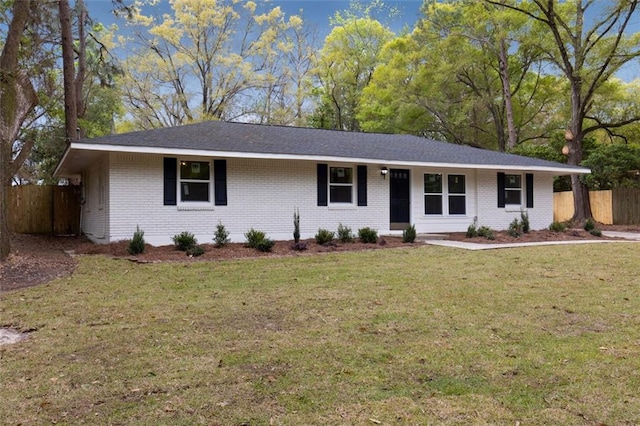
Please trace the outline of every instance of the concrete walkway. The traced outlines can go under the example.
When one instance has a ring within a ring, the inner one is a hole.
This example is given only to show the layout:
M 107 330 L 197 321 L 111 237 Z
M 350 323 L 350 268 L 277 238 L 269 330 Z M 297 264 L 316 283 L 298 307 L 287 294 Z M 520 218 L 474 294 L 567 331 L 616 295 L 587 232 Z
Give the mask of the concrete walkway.
M 607 231 L 602 231 L 603 236 L 614 238 L 624 238 L 620 240 L 604 240 L 600 239 L 588 240 L 548 241 L 544 242 L 516 243 L 498 244 L 483 244 L 460 241 L 456 241 L 441 239 L 425 239 L 426 244 L 464 249 L 469 250 L 486 250 L 508 248 L 536 246 L 554 245 L 583 244 L 606 243 L 635 242 L 640 242 L 640 234 L 636 233 Z

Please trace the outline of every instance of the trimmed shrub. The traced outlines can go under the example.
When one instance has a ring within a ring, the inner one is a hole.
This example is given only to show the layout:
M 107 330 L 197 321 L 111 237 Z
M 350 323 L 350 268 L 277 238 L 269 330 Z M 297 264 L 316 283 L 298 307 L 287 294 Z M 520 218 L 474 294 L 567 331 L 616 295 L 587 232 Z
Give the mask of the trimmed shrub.
M 594 221 L 590 218 L 585 222 L 584 226 L 584 230 L 588 232 L 590 232 L 596 228 Z
M 417 234 L 414 224 L 403 230 L 403 234 L 402 239 L 403 243 L 412 243 L 415 241 Z
M 300 219 L 299 210 L 296 208 L 294 211 L 294 230 L 293 235 L 295 244 L 298 244 L 300 240 Z
M 495 236 L 494 231 L 490 228 L 486 226 L 482 226 L 477 229 L 478 236 L 486 238 L 489 240 L 495 240 Z
M 177 250 L 186 251 L 196 246 L 197 244 L 197 240 L 193 234 L 187 231 L 183 232 L 172 237 Z
M 318 231 L 315 236 L 316 243 L 320 245 L 325 245 L 330 243 L 333 239 L 335 235 L 334 232 L 329 231 L 325 229 L 319 228 Z
M 355 241 L 355 237 L 353 233 L 351 228 L 349 227 L 344 226 L 340 223 L 338 226 L 337 233 L 337 237 L 340 242 L 345 243 L 352 243 Z
M 221 222 L 218 222 L 214 236 L 213 240 L 216 247 L 221 248 L 228 244 L 230 241 L 229 237 L 229 233 Z
M 555 221 L 551 223 L 549 227 L 549 230 L 553 232 L 565 232 L 567 228 L 566 224 L 562 222 L 555 222 Z
M 595 228 L 590 231 L 589 231 L 591 235 L 598 237 L 601 237 L 602 235 L 602 231 L 600 229 L 596 228 Z
M 248 246 L 252 248 L 257 248 L 260 243 L 265 240 L 266 236 L 266 234 L 265 233 L 261 231 L 257 231 L 252 228 L 244 234 L 245 237 L 247 241 L 247 246 Z
M 266 234 L 261 231 L 257 231 L 252 228 L 244 234 L 247 241 L 247 246 L 254 248 L 262 252 L 270 252 L 275 243 L 272 239 L 266 238 Z
M 507 234 L 515 238 L 519 238 L 523 233 L 523 227 L 520 221 L 516 218 L 514 218 L 512 222 L 510 224 L 507 231 Z
M 132 239 L 129 243 L 128 250 L 129 254 L 133 255 L 137 255 L 143 253 L 145 249 L 144 231 L 140 230 L 139 226 L 137 226 Z
M 377 242 L 378 238 L 378 235 L 376 230 L 369 227 L 366 227 L 358 229 L 358 236 L 361 242 L 373 244 Z
M 263 238 L 262 240 L 257 243 L 255 247 L 258 251 L 265 252 L 270 252 L 273 247 L 276 243 L 274 241 L 268 238 Z
M 189 256 L 197 257 L 205 253 L 205 251 L 204 247 L 197 245 L 186 250 L 186 254 Z
M 478 236 L 478 233 L 477 220 L 474 219 L 473 223 L 469 225 L 465 234 L 466 238 L 473 238 Z

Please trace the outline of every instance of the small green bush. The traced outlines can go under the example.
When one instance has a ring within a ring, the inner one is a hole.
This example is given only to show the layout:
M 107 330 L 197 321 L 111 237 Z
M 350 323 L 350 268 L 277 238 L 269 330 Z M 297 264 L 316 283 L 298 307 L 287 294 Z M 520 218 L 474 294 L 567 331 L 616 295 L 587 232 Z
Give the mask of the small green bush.
M 274 241 L 268 238 L 263 238 L 262 240 L 257 243 L 255 247 L 258 251 L 265 252 L 270 252 L 273 247 L 276 243 Z
M 403 230 L 403 235 L 402 239 L 403 243 L 412 243 L 415 241 L 417 234 L 414 224 Z
M 351 228 L 349 227 L 343 226 L 341 222 L 338 226 L 337 233 L 337 237 L 340 242 L 345 243 L 351 243 L 355 241 L 355 236 L 354 236 Z
M 328 244 L 334 239 L 335 233 L 319 227 L 318 231 L 315 236 L 316 243 L 320 245 L 324 245 Z
M 478 236 L 483 237 L 489 240 L 495 240 L 495 235 L 493 230 L 489 227 L 485 226 L 482 226 L 478 228 L 477 233 L 478 231 Z
M 299 210 L 296 208 L 294 211 L 294 230 L 293 235 L 295 244 L 298 244 L 300 240 L 300 219 Z
M 377 243 L 378 237 L 377 231 L 376 230 L 369 227 L 366 227 L 358 229 L 358 236 L 361 242 L 365 243 L 369 243 L 372 244 Z
M 585 222 L 584 226 L 584 230 L 588 232 L 590 232 L 596 228 L 594 221 L 590 218 Z
M 521 215 L 521 220 L 522 232 L 525 233 L 529 233 L 530 231 L 530 223 L 528 215 L 528 213 L 522 210 Z
M 261 231 L 257 231 L 252 228 L 244 234 L 245 237 L 247 241 L 247 245 L 252 248 L 258 248 L 258 246 L 261 242 L 265 240 L 266 236 L 266 234 L 265 233 Z
M 591 235 L 598 237 L 601 237 L 602 235 L 602 231 L 600 229 L 596 228 L 595 228 L 590 231 L 589 231 Z
M 221 248 L 228 244 L 230 241 L 229 237 L 229 233 L 221 222 L 218 222 L 214 236 L 213 240 L 216 247 Z
M 128 250 L 129 254 L 133 255 L 137 255 L 143 253 L 145 249 L 144 231 L 140 230 L 139 226 L 137 226 L 132 239 L 129 243 Z
M 196 246 L 197 244 L 197 240 L 193 234 L 187 231 L 185 231 L 176 235 L 172 238 L 177 249 L 182 251 L 186 251 Z
M 196 257 L 200 256 L 205 253 L 205 251 L 204 247 L 197 245 L 186 250 L 186 255 Z
M 566 224 L 562 222 L 557 222 L 555 221 L 551 223 L 549 227 L 549 230 L 553 232 L 565 232 L 567 228 Z
M 465 233 L 466 238 L 473 238 L 478 236 L 478 233 L 477 220 L 474 219 L 473 223 L 468 226 L 466 234 Z
M 507 234 L 515 238 L 519 238 L 523 233 L 523 227 L 521 222 L 516 218 L 514 218 L 512 222 L 510 224 L 507 231 Z

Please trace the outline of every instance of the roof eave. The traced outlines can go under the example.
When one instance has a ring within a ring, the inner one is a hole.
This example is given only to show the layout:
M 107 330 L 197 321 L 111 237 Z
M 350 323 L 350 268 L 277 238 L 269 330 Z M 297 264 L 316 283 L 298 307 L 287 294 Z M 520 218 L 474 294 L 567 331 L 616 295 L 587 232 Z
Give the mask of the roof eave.
M 138 146 L 110 145 L 72 142 L 67 148 L 54 173 L 58 173 L 70 150 L 78 150 L 131 153 L 163 155 L 177 155 L 199 157 L 218 157 L 278 160 L 290 160 L 357 163 L 378 164 L 389 166 L 437 167 L 446 168 L 469 168 L 487 170 L 526 171 L 548 172 L 558 175 L 587 174 L 591 173 L 590 169 L 577 166 L 573 167 L 534 166 L 520 165 L 436 162 L 404 161 L 381 158 L 349 157 L 335 156 L 271 153 L 232 151 L 224 151 Z

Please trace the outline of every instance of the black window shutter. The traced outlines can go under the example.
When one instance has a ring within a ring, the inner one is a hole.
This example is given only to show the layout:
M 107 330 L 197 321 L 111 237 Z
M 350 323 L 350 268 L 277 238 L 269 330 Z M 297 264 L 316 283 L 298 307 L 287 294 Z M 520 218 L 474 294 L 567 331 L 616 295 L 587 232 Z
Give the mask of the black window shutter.
M 526 207 L 529 208 L 533 208 L 534 206 L 534 175 L 530 173 L 526 174 Z
M 506 180 L 505 173 L 498 172 L 500 173 L 497 173 L 497 187 L 498 195 L 497 193 L 498 204 L 498 208 L 506 207 L 505 206 L 506 202 L 505 197 L 505 178 Z
M 220 206 L 227 206 L 227 164 L 226 160 L 222 159 L 223 160 L 214 160 L 214 201 L 215 205 Z
M 358 190 L 358 206 L 367 206 L 367 166 L 359 165 L 357 168 L 357 176 L 358 182 L 357 186 Z
M 328 165 L 319 163 L 317 166 L 317 206 L 328 206 Z
M 174 206 L 177 205 L 177 200 L 176 196 L 177 192 L 177 158 L 164 157 L 164 205 Z

